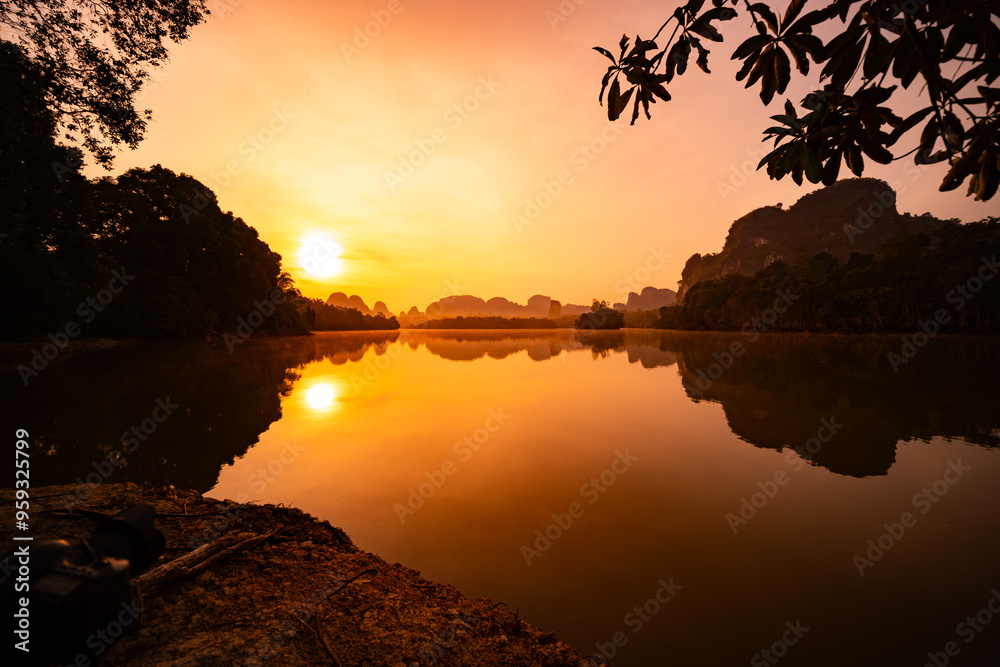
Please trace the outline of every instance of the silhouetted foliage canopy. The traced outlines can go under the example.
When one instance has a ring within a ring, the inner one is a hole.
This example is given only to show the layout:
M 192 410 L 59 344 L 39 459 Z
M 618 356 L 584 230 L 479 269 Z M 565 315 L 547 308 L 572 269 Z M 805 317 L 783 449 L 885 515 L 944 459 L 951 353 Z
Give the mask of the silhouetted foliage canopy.
M 209 13 L 204 0 L 136 0 L 125 2 L 110 0 L 6 0 L 0 4 L 0 32 L 4 39 L 18 46 L 37 73 L 44 100 L 63 138 L 91 153 L 100 164 L 110 167 L 113 146 L 124 144 L 134 148 L 143 137 L 150 111 L 136 109 L 136 97 L 152 70 L 166 62 L 168 42 L 179 42 L 188 37 L 190 29 L 203 21 Z
M 842 264 L 829 254 L 821 253 L 786 262 L 775 262 L 751 276 L 732 273 L 719 278 L 697 282 L 689 289 L 681 303 L 660 309 L 659 328 L 732 330 L 752 335 L 774 331 L 876 333 L 903 332 L 1000 333 L 1000 219 L 994 218 L 963 224 L 949 222 L 929 234 L 900 234 L 883 244 L 875 254 L 854 253 Z
M 363 313 L 358 309 L 341 307 L 328 304 L 320 299 L 306 299 L 305 317 L 308 328 L 315 331 L 351 331 L 374 330 L 394 330 L 399 329 L 399 323 L 395 317 L 386 318 L 383 314 L 368 315 Z
M 804 77 L 814 64 L 823 66 L 819 78 L 824 87 L 809 94 L 796 106 L 786 99 L 783 114 L 770 116 L 778 124 L 765 130 L 765 139 L 774 139 L 774 150 L 760 161 L 774 180 L 790 174 L 794 181 L 831 184 L 837 180 L 842 162 L 858 177 L 864 171 L 865 157 L 883 165 L 912 154 L 917 165 L 948 161 L 950 167 L 939 189 L 950 192 L 969 179 L 968 194 L 979 200 L 992 199 L 1000 185 L 1000 88 L 991 85 L 1000 75 L 1000 2 L 993 0 L 835 0 L 807 13 L 805 0 L 792 0 L 782 16 L 764 1 L 712 0 L 712 7 L 702 12 L 705 0 L 690 0 L 672 13 L 651 39 L 621 37 L 618 57 L 606 48 L 594 47 L 612 62 L 603 80 L 599 102 L 607 92 L 608 118 L 614 122 L 632 104 L 631 124 L 636 122 L 641 109 L 650 119 L 649 104 L 672 99 L 665 85 L 686 71 L 692 54 L 699 69 L 710 74 L 708 42 L 723 42 L 718 26 L 745 11 L 757 32 L 731 54 L 743 64 L 736 78 L 748 87 L 759 84 L 763 104 L 784 93 L 792 78 L 792 65 Z M 886 105 L 900 86 L 905 90 L 915 83 L 927 105 L 903 119 Z M 891 150 L 903 136 L 923 124 L 916 148 L 898 157 Z M 812 32 L 815 27 L 839 22 L 839 35 L 825 43 Z M 675 24 L 665 44 L 657 41 L 671 23 Z M 885 86 L 887 77 L 898 83 Z
M 0 250 L 0 312 L 4 312 L 0 333 L 12 336 L 74 331 L 67 335 L 124 334 L 188 338 L 237 330 L 241 318 L 261 319 L 252 329 L 283 333 L 305 331 L 296 306 L 299 296 L 287 274 L 281 271 L 281 260 L 242 219 L 220 209 L 213 193 L 195 179 L 158 166 L 148 169 L 133 169 L 114 179 L 86 180 L 68 158 L 77 150 L 56 145 L 56 114 L 45 101 L 45 75 L 12 43 L 0 42 L 0 197 L 4 214 Z
M 625 322 L 625 315 L 621 312 L 607 307 L 605 301 L 600 301 L 594 300 L 594 304 L 591 312 L 582 314 L 575 322 L 576 329 L 607 330 L 616 330 L 622 328 Z

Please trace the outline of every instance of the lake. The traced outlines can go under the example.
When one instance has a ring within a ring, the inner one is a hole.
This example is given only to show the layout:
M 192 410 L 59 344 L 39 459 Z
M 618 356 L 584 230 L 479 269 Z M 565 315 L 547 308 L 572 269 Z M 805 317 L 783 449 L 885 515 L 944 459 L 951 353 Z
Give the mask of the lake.
M 0 375 L 3 405 L 39 447 L 32 461 L 33 485 L 127 480 L 198 489 L 214 497 L 294 505 L 345 530 L 358 546 L 478 597 L 504 602 L 532 623 L 618 665 L 985 665 L 1000 655 L 1000 349 L 997 339 L 935 338 L 894 372 L 886 356 L 901 349 L 899 337 L 762 336 L 641 331 L 579 333 L 568 331 L 324 333 L 302 338 L 249 340 L 231 351 L 222 343 L 154 344 L 77 354 L 47 369 L 25 389 L 14 372 Z

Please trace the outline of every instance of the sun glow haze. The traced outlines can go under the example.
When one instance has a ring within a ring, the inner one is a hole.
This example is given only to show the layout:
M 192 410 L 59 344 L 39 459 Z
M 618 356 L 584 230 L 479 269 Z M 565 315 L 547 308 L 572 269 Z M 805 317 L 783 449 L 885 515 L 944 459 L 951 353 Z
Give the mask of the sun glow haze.
M 335 277 L 343 271 L 343 261 L 341 257 L 343 250 L 342 246 L 336 242 L 331 234 L 326 232 L 313 232 L 304 237 L 298 255 L 298 263 L 301 270 L 308 277 L 320 279 Z
M 793 202 L 817 186 L 770 181 L 764 171 L 753 171 L 760 158 L 762 131 L 785 98 L 764 109 L 756 92 L 733 80 L 740 64 L 729 56 L 753 28 L 737 18 L 724 28 L 725 43 L 712 46 L 710 76 L 694 68 L 671 84 L 673 102 L 656 104 L 652 122 L 610 124 L 596 98 L 607 61 L 592 46 L 614 47 L 622 33 L 651 35 L 676 4 L 631 0 L 561 4 L 556 0 L 473 3 L 457 0 L 406 1 L 383 27 L 371 21 L 386 8 L 385 0 L 346 0 L 337 4 L 294 0 L 225 5 L 178 46 L 139 102 L 153 111 L 153 121 L 139 149 L 119 154 L 114 171 L 159 164 L 199 179 L 217 194 L 221 207 L 245 219 L 278 254 L 305 296 L 325 298 L 334 290 L 385 302 L 393 312 L 426 305 L 454 289 L 485 298 L 501 296 L 524 303 L 532 294 L 546 294 L 565 303 L 588 303 L 595 297 L 618 301 L 628 296 L 615 286 L 645 263 L 653 249 L 670 256 L 647 284 L 673 288 L 689 255 L 719 251 L 732 221 L 761 206 Z M 947 164 L 916 170 L 908 159 L 885 166 L 871 164 L 864 174 L 899 184 L 899 210 L 972 220 L 984 218 L 990 207 L 964 197 L 964 190 L 936 192 Z M 328 229 L 345 251 L 340 261 L 312 270 L 304 267 L 306 238 L 316 229 Z M 798 101 L 816 82 L 793 80 L 786 97 Z M 105 175 L 91 166 L 89 176 Z

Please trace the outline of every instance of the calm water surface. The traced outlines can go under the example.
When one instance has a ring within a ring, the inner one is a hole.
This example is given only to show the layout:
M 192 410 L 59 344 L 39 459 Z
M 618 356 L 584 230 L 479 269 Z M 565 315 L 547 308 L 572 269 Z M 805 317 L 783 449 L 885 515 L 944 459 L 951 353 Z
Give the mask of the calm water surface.
M 1000 615 L 987 607 L 1000 584 L 1000 345 L 994 340 L 935 340 L 896 374 L 885 359 L 900 343 L 893 338 L 764 337 L 639 331 L 581 336 L 574 332 L 407 332 L 321 335 L 299 339 L 249 341 L 231 353 L 222 345 L 156 345 L 81 354 L 51 368 L 24 390 L 14 373 L 3 374 L 2 397 L 41 448 L 33 463 L 36 484 L 85 481 L 114 450 L 125 455 L 107 478 L 198 488 L 214 497 L 291 504 L 344 529 L 359 546 L 475 596 L 506 602 L 535 624 L 594 654 L 614 655 L 615 665 L 923 665 L 954 641 L 950 665 L 991 665 L 1000 654 Z M 150 418 L 158 398 L 178 407 L 136 446 L 121 444 L 122 432 Z M 746 353 L 729 358 L 734 341 Z

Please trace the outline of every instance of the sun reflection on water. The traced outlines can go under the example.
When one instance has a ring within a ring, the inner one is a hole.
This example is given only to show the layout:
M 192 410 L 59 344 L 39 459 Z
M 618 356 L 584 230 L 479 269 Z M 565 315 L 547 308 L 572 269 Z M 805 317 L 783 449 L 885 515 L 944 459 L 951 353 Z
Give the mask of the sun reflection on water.
M 304 397 L 306 405 L 315 413 L 326 414 L 334 412 L 338 406 L 339 388 L 335 383 L 325 380 L 311 382 L 304 390 Z

